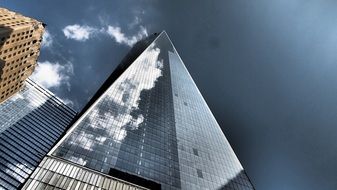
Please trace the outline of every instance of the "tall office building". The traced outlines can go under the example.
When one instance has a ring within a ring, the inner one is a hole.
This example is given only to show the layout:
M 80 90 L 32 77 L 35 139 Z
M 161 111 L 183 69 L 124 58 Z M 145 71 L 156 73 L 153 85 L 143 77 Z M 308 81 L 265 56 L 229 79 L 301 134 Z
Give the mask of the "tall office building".
M 138 43 L 107 80 L 82 112 L 79 117 L 59 143 L 52 149 L 31 176 L 22 189 L 46 189 L 50 188 L 63 189 L 203 189 L 254 189 L 240 163 L 199 91 L 166 33 L 166 31 Z
M 27 79 L 22 90 L 11 97 L 0 105 L 0 189 L 18 189 L 33 171 L 56 142 L 66 130 L 68 126 L 74 117 L 76 112 L 64 104 L 55 96 L 32 81 Z
M 30 76 L 34 70 L 39 51 L 43 33 L 44 31 L 44 24 L 38 21 L 0 7 L 0 103 L 2 102 L 20 90 L 23 86 L 24 80 Z

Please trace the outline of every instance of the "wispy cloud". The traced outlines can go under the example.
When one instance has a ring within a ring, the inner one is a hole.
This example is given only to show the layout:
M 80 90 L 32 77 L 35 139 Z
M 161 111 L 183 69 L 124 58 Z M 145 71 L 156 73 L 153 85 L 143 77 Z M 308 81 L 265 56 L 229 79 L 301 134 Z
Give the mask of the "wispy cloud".
M 49 89 L 51 88 L 55 88 L 60 86 L 65 83 L 68 87 L 69 90 L 70 86 L 70 82 L 69 84 L 70 75 L 73 75 L 73 67 L 72 63 L 68 63 L 64 65 L 59 64 L 58 62 L 54 63 L 47 61 L 43 61 L 45 62 L 38 62 L 38 64 L 33 74 L 30 78 L 34 81 L 45 87 Z
M 130 29 L 134 28 L 134 27 L 139 25 L 141 22 L 142 21 L 140 17 L 136 16 L 135 16 L 134 20 L 132 22 L 128 24 L 128 28 Z
M 147 36 L 148 34 L 146 28 L 142 26 L 140 26 L 140 29 L 137 34 L 132 36 L 128 36 L 124 33 L 122 32 L 120 27 L 109 25 L 106 31 L 106 33 L 114 39 L 117 43 L 126 45 L 131 46 L 141 39 Z
M 50 47 L 51 46 L 53 42 L 53 38 L 49 32 L 50 31 L 46 30 L 45 31 L 43 35 L 43 39 L 41 44 L 42 48 Z
M 79 41 L 85 41 L 89 39 L 96 31 L 97 33 L 97 29 L 94 28 L 86 25 L 80 26 L 82 25 L 75 24 L 73 25 L 69 25 L 67 26 L 62 30 L 67 39 L 73 39 Z

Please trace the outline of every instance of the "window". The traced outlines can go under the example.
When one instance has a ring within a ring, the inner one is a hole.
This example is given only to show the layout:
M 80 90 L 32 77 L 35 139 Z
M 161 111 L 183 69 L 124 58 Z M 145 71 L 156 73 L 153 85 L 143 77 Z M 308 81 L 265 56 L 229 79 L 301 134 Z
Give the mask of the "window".
M 201 170 L 199 169 L 197 169 L 197 174 L 199 178 L 203 178 L 203 175 Z
M 199 156 L 198 154 L 198 150 L 194 148 L 193 147 L 193 151 L 194 155 Z

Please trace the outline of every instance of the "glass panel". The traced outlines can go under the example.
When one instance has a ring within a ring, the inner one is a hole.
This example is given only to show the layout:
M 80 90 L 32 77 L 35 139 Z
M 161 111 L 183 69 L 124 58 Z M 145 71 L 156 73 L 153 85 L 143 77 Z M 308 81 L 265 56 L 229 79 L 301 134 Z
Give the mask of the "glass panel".
M 0 152 L 1 156 L 0 161 L 3 167 L 0 169 L 3 173 L 2 177 L 6 179 L 8 184 L 15 189 L 21 185 L 37 166 L 47 152 L 51 149 L 57 138 L 59 138 L 63 132 L 68 126 L 75 114 L 75 112 L 66 106 L 51 93 L 40 87 L 31 80 L 27 79 L 22 90 L 17 93 L 7 100 L 0 104 Z
M 95 170 L 108 174 L 112 168 L 160 183 L 163 189 L 191 189 L 202 188 L 219 189 L 231 183 L 240 176 L 245 174 L 242 167 L 190 75 L 165 32 L 162 32 L 156 39 L 110 86 L 81 117 L 53 151 L 53 155 Z M 77 179 L 89 182 L 87 178 L 82 179 L 84 173 L 78 172 Z M 104 188 L 108 185 L 104 182 Z

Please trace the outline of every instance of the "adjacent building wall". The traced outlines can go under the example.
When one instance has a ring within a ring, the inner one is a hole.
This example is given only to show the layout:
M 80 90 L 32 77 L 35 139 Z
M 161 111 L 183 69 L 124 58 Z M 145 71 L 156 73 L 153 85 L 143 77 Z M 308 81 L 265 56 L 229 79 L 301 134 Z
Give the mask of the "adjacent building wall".
M 0 103 L 4 101 L 24 87 L 24 81 L 33 73 L 39 53 L 44 29 L 44 24 L 36 20 L 8 10 L 0 7 Z
M 0 189 L 18 189 L 39 164 L 42 159 L 48 152 L 66 130 L 69 124 L 75 116 L 76 112 L 67 106 L 58 98 L 29 79 L 27 79 L 22 90 L 0 105 Z

